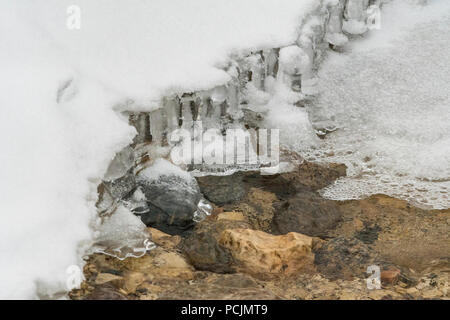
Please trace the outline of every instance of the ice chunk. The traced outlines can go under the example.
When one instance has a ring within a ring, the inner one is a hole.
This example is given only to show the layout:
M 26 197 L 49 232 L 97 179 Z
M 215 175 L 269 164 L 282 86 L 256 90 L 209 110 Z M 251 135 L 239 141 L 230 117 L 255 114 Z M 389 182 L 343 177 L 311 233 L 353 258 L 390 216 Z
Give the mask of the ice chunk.
M 107 217 L 100 227 L 93 248 L 94 251 L 113 256 L 121 260 L 132 257 L 133 258 L 137 258 L 142 256 L 149 250 L 155 248 L 154 244 L 150 239 L 150 235 L 141 220 L 137 217 L 128 209 L 123 206 L 119 206 L 113 214 L 109 217 Z

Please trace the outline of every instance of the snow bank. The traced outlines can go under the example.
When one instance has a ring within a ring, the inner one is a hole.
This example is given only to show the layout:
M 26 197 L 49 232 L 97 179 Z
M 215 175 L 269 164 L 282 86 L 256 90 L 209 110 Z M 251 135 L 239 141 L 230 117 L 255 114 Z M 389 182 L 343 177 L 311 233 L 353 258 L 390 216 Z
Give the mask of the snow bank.
M 7 5 L 2 2 L 0 13 L 0 37 L 1 41 L 0 56 L 0 102 L 2 114 L 0 121 L 0 191 L 2 195 L 0 205 L 0 225 L 4 228 L 0 234 L 0 277 L 1 281 L 0 298 L 30 298 L 50 295 L 54 292 L 64 290 L 67 277 L 66 270 L 70 265 L 80 265 L 80 241 L 89 241 L 91 234 L 89 224 L 95 214 L 96 187 L 116 149 L 129 143 L 134 131 L 115 115 L 110 108 L 114 96 L 102 86 L 78 75 L 65 61 L 58 48 L 50 39 L 31 23 L 17 16 L 12 4 Z M 76 93 L 69 101 L 56 103 L 57 89 L 71 77 Z
M 229 54 L 240 50 L 287 45 L 293 41 L 302 16 L 319 4 L 314 0 L 214 0 L 154 0 L 150 1 L 126 0 L 107 1 L 103 0 L 39 0 L 35 1 L 16 0 L 0 2 L 0 103 L 2 114 L 0 119 L 0 190 L 2 197 L 0 204 L 0 220 L 3 230 L 0 234 L 0 298 L 28 298 L 49 297 L 66 290 L 67 270 L 72 265 L 81 266 L 80 258 L 85 247 L 91 243 L 93 221 L 95 217 L 96 188 L 115 153 L 129 144 L 136 131 L 112 109 L 121 102 L 132 98 L 142 108 L 151 109 L 162 95 L 175 91 L 209 88 L 227 82 L 230 76 L 219 68 L 226 62 Z M 66 8 L 73 3 L 81 8 L 81 30 L 66 29 Z
M 294 41 L 304 13 L 317 6 L 318 1 L 314 0 L 213 0 L 169 0 L 153 0 L 149 1 L 133 0 L 115 0 L 113 4 L 107 0 L 80 0 L 76 1 L 62 0 L 40 0 L 31 2 L 27 0 L 22 13 L 27 14 L 32 11 L 36 23 L 66 51 L 68 61 L 89 76 L 100 81 L 123 96 L 139 100 L 147 109 L 164 95 L 174 91 L 191 91 L 210 88 L 229 80 L 229 75 L 216 67 L 228 63 L 229 55 L 240 51 L 285 45 Z M 81 30 L 72 31 L 66 30 L 66 8 L 73 4 L 78 5 L 81 10 Z

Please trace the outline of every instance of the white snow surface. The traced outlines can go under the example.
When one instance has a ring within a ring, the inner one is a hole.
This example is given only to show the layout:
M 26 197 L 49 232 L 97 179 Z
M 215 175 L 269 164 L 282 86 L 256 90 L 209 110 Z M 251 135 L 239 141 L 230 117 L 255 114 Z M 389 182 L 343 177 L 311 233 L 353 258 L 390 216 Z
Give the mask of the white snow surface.
M 160 158 L 155 160 L 155 162 L 150 166 L 143 170 L 139 173 L 139 177 L 145 179 L 149 181 L 157 181 L 163 176 L 174 176 L 190 181 L 192 178 L 189 172 L 183 170 L 179 167 L 164 159 Z
M 138 0 L 45 0 L 31 1 L 18 0 L 22 7 L 19 14 L 28 16 L 33 15 L 33 23 L 59 46 L 70 64 L 84 74 L 101 82 L 109 88 L 137 101 L 140 108 L 158 107 L 157 103 L 162 96 L 175 92 L 186 92 L 210 88 L 228 81 L 229 75 L 219 68 L 227 65 L 230 55 L 242 52 L 248 53 L 252 50 L 286 45 L 295 42 L 304 15 L 319 5 L 321 1 L 311 0 L 153 0 L 146 1 Z M 70 5 L 77 5 L 81 10 L 81 29 L 71 31 L 66 28 L 66 8 Z
M 347 164 L 349 176 L 341 179 L 335 184 L 322 191 L 325 196 L 334 199 L 355 199 L 378 193 L 382 193 L 405 199 L 419 206 L 441 209 L 450 207 L 450 33 L 450 2 L 445 0 L 431 0 L 427 6 L 414 6 L 410 0 L 392 2 L 384 8 L 381 29 L 373 31 L 362 40 L 354 42 L 344 54 L 330 53 L 326 62 L 322 65 L 319 76 L 320 98 L 310 111 L 311 119 L 315 121 L 331 120 L 339 129 L 309 151 L 307 156 L 312 160 L 322 160 Z
M 140 107 L 150 109 L 157 106 L 155 101 L 168 92 L 209 88 L 227 81 L 229 76 L 218 67 L 222 67 L 231 53 L 259 48 L 286 45 L 294 41 L 303 16 L 320 3 L 315 0 L 154 0 L 149 1 L 135 0 L 6 0 L 0 2 L 0 149 L 0 224 L 2 228 L 0 235 L 0 298 L 30 298 L 51 297 L 66 290 L 67 268 L 73 265 L 82 266 L 81 256 L 92 240 L 92 227 L 95 223 L 96 188 L 115 153 L 130 143 L 135 131 L 113 109 L 119 102 L 129 99 L 139 102 Z M 81 30 L 68 30 L 66 26 L 68 5 L 78 5 L 81 10 Z

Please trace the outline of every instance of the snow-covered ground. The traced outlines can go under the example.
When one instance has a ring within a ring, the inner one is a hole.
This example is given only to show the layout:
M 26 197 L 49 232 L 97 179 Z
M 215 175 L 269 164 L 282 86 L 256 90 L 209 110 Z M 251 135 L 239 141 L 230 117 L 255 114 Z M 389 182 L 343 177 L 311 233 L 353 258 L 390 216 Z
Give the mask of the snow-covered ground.
M 382 193 L 409 200 L 415 204 L 437 208 L 450 208 L 450 22 L 450 2 L 443 0 L 433 0 L 425 7 L 408 5 L 413 1 L 395 1 L 384 8 L 381 29 L 371 33 L 362 40 L 353 42 L 346 54 L 332 53 L 322 67 L 320 73 L 320 96 L 317 103 L 310 110 L 312 121 L 332 120 L 340 129 L 330 135 L 310 153 L 310 158 L 347 163 L 350 175 L 323 191 L 325 196 L 335 199 L 360 198 L 371 194 Z
M 314 0 L 153 0 L 149 1 L 133 0 L 6 0 L 0 2 L 0 149 L 0 224 L 2 228 L 0 235 L 0 298 L 27 298 L 44 297 L 66 289 L 67 267 L 81 264 L 82 244 L 89 245 L 92 237 L 91 225 L 95 216 L 96 188 L 114 154 L 130 143 L 135 132 L 114 110 L 114 106 L 128 98 L 139 102 L 139 107 L 151 109 L 162 94 L 172 91 L 208 88 L 227 81 L 230 76 L 220 69 L 230 53 L 264 47 L 286 45 L 295 40 L 303 16 L 319 3 Z M 81 10 L 81 29 L 67 29 L 67 19 L 73 17 L 74 12 L 67 13 L 68 5 L 77 5 Z

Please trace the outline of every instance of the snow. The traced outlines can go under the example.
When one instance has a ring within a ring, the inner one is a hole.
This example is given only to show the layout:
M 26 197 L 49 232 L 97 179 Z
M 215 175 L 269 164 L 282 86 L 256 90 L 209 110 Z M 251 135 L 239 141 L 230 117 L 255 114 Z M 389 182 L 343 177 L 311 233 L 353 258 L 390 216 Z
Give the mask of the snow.
M 450 66 L 448 58 L 450 54 L 450 2 L 442 0 L 434 0 L 424 7 L 412 5 L 410 1 L 396 1 L 384 7 L 381 30 L 371 32 L 364 40 L 354 42 L 344 54 L 331 54 L 321 68 L 319 85 L 321 93 L 317 103 L 310 111 L 313 122 L 330 120 L 340 129 L 328 136 L 324 142 L 308 152 L 311 160 L 347 163 L 349 176 L 322 191 L 324 195 L 333 199 L 347 199 L 360 198 L 371 194 L 382 193 L 405 199 L 419 206 L 437 208 L 450 208 Z
M 188 172 L 183 170 L 179 167 L 164 159 L 160 158 L 156 159 L 154 163 L 139 173 L 139 177 L 146 180 L 151 181 L 157 181 L 163 176 L 176 176 L 188 181 L 193 180 L 191 176 Z
M 150 1 L 130 0 L 71 0 L 1 1 L 0 8 L 0 109 L 0 194 L 0 225 L 4 227 L 0 235 L 0 298 L 29 298 L 52 297 L 66 292 L 66 271 L 82 264 L 81 257 L 93 239 L 92 227 L 96 225 L 96 188 L 116 153 L 129 144 L 136 131 L 118 113 L 122 102 L 132 100 L 135 107 L 148 110 L 157 107 L 161 96 L 171 92 L 209 88 L 226 82 L 230 77 L 222 69 L 231 53 L 247 52 L 251 50 L 290 44 L 294 41 L 303 16 L 319 4 L 314 0 L 213 0 L 154 0 Z M 70 4 L 81 8 L 81 30 L 66 29 L 67 9 Z
M 109 0 L 80 0 L 76 1 L 60 0 L 40 0 L 26 3 L 20 13 L 27 14 L 33 10 L 35 23 L 58 43 L 65 52 L 69 62 L 88 76 L 100 81 L 110 88 L 120 93 L 124 97 L 130 97 L 139 102 L 139 108 L 156 106 L 159 98 L 171 92 L 190 91 L 210 88 L 228 81 L 230 76 L 218 68 L 227 64 L 229 56 L 238 52 L 290 44 L 295 40 L 302 16 L 318 5 L 317 0 L 245 0 L 216 0 L 212 2 L 207 0 L 154 0 L 150 1 L 132 0 L 115 0 L 113 6 Z M 66 8 L 74 3 L 81 8 L 81 30 L 66 30 Z

